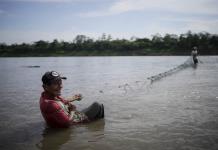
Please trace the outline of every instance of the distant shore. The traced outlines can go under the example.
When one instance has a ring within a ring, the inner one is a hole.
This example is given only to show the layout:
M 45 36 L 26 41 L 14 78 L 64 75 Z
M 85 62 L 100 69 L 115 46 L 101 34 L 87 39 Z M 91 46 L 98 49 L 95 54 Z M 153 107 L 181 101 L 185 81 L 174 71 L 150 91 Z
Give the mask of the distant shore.
M 152 39 L 146 38 L 133 38 L 130 40 L 124 39 L 120 39 L 112 40 L 111 36 L 103 34 L 101 38 L 97 40 L 92 39 L 84 35 L 77 35 L 72 42 L 59 41 L 55 39 L 51 42 L 40 40 L 32 43 L 12 44 L 8 45 L 0 42 L 0 57 L 32 57 L 65 56 L 150 56 L 183 55 L 190 55 L 193 47 L 196 46 L 198 47 L 199 54 L 204 55 L 218 55 L 218 35 L 205 32 L 195 33 L 188 31 L 187 33 L 179 35 L 171 34 L 167 34 L 163 37 L 158 34 L 154 35 Z
M 34 54 L 22 53 L 16 54 L 18 53 L 2 53 L 1 52 L 0 57 L 67 57 L 71 56 L 80 57 L 85 56 L 89 57 L 94 56 L 178 56 L 191 55 L 189 54 L 177 54 L 161 53 L 149 53 L 144 54 L 140 53 L 132 53 L 134 54 L 128 53 L 122 53 L 104 52 L 106 53 L 102 52 L 96 53 L 98 52 L 91 53 L 79 52 L 76 52 L 72 53 L 61 53 L 63 54 L 55 53 L 49 53 L 51 54 L 46 53 L 46 54 L 42 53 Z

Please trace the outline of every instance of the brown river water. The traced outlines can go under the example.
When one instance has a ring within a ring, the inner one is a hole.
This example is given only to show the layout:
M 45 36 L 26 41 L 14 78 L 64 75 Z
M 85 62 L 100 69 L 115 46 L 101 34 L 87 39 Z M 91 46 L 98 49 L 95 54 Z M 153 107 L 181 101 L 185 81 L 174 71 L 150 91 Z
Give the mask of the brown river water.
M 1 78 L 0 83 L 0 149 L 3 150 L 71 150 L 75 149 L 82 150 L 122 150 L 126 149 L 137 150 L 218 150 L 218 56 L 203 56 L 199 57 L 200 63 L 195 67 L 190 60 L 185 67 L 182 64 L 188 60 L 189 56 L 146 56 L 144 57 L 55 57 L 21 58 L 0 58 L 0 74 Z M 41 115 L 39 107 L 39 98 L 42 91 L 41 77 L 45 71 L 55 70 L 67 77 L 67 81 L 63 81 L 63 89 L 62 96 L 66 97 L 80 92 L 84 97 L 82 101 L 74 103 L 78 109 L 82 109 L 90 105 L 92 102 L 97 101 L 104 104 L 105 108 L 105 118 L 91 123 L 73 126 L 67 129 L 52 129 L 47 127 Z M 151 82 L 152 76 L 155 80 Z M 176 71 L 171 70 L 176 67 Z

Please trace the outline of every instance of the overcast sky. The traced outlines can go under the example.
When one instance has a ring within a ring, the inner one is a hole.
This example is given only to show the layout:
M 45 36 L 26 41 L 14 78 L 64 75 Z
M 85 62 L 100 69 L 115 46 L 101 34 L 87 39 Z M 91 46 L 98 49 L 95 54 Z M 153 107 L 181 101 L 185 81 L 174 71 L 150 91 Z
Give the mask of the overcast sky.
M 111 34 L 112 38 L 124 38 L 128 39 L 133 36 L 138 37 L 146 37 L 150 38 L 153 34 L 159 33 L 163 35 L 167 33 L 174 34 L 178 34 L 185 33 L 189 30 L 197 32 L 205 31 L 214 34 L 218 33 L 218 0 L 0 0 L 0 42 L 4 42 L 9 44 L 14 43 L 20 43 L 24 42 L 28 43 L 40 40 L 44 40 L 51 41 L 55 38 L 59 40 L 72 41 L 75 36 L 79 34 L 83 34 L 93 38 L 101 37 L 102 33 Z

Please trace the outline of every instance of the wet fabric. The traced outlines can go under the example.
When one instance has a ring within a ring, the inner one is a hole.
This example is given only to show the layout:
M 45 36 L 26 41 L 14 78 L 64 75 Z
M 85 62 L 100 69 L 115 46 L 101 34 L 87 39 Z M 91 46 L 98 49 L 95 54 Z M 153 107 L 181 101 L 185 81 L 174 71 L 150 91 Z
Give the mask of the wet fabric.
M 47 124 L 52 127 L 67 127 L 73 124 L 87 122 L 88 120 L 87 116 L 83 113 L 76 110 L 70 110 L 70 108 L 74 107 L 74 108 L 76 107 L 69 102 L 70 101 L 65 100 L 61 97 L 59 97 L 59 96 L 54 99 L 49 99 L 49 97 L 43 92 L 40 99 L 40 107 L 42 115 L 44 118 Z
M 198 61 L 197 57 L 193 57 L 193 61 L 195 65 L 196 63 L 197 65 Z
M 81 111 L 88 117 L 88 119 L 92 121 L 92 120 L 101 119 L 99 118 L 104 118 L 104 108 L 103 104 L 99 104 L 98 102 L 94 102 L 92 105 L 87 108 Z

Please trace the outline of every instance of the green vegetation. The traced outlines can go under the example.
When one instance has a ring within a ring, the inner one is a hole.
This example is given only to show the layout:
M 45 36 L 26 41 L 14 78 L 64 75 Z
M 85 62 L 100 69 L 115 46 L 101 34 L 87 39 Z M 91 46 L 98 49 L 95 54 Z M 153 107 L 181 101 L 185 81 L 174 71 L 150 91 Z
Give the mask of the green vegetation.
M 193 46 L 197 46 L 201 55 L 218 55 L 218 35 L 205 32 L 197 33 L 193 33 L 189 30 L 187 33 L 179 35 L 167 34 L 162 37 L 161 35 L 157 34 L 152 37 L 152 39 L 144 38 L 131 38 L 131 40 L 121 39 L 112 40 L 110 35 L 103 34 L 99 40 L 95 40 L 84 35 L 77 35 L 73 41 L 74 42 L 69 42 L 54 40 L 51 42 L 41 40 L 30 44 L 23 43 L 21 44 L 14 44 L 8 45 L 4 43 L 0 43 L 0 57 L 21 56 L 83 56 L 125 56 L 156 55 L 189 55 Z

